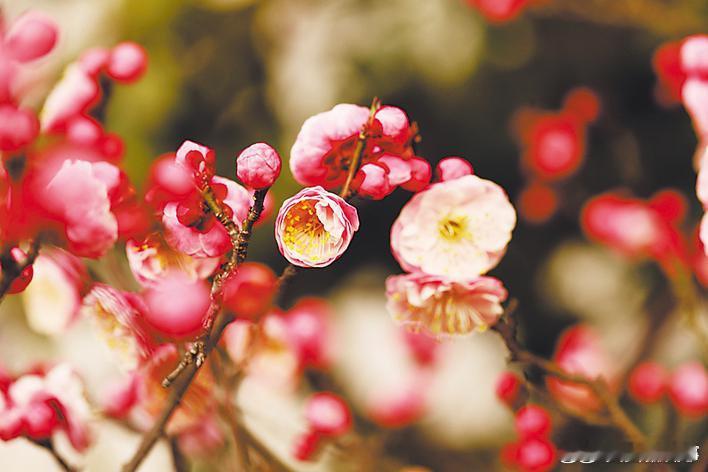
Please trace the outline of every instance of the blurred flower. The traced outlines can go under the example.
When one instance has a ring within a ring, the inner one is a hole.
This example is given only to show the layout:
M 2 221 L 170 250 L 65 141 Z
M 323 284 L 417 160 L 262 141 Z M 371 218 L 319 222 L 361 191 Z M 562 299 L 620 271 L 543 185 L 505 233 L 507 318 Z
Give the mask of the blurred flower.
M 196 334 L 203 328 L 210 302 L 210 290 L 205 281 L 192 279 L 188 275 L 178 271 L 172 271 L 151 285 L 143 294 L 147 310 L 143 315 L 148 324 L 160 335 L 172 339 L 181 339 L 190 337 Z
M 133 239 L 129 240 L 126 245 L 126 255 L 132 273 L 136 280 L 145 288 L 153 286 L 172 271 L 180 271 L 194 280 L 205 279 L 211 275 L 218 266 L 219 262 L 218 258 L 195 258 L 174 250 L 169 247 L 158 233 L 152 233 L 141 241 Z
M 559 206 L 559 196 L 557 191 L 551 186 L 538 182 L 530 182 L 522 191 L 519 197 L 517 206 L 521 214 L 526 221 L 535 224 L 540 224 L 549 220 L 556 212 Z
M 458 282 L 441 277 L 433 276 L 422 273 L 413 273 L 404 275 L 392 276 L 387 279 L 386 286 L 388 301 L 387 307 L 394 320 L 414 331 L 421 330 L 435 336 L 444 336 L 467 335 L 474 331 L 483 331 L 496 322 L 503 312 L 502 304 L 506 299 L 507 293 L 500 281 L 491 277 L 482 277 L 469 281 Z
M 180 451 L 189 457 L 206 457 L 218 449 L 226 444 L 226 439 L 218 421 L 214 415 L 209 415 L 193 426 L 179 433 L 178 439 Z
M 644 404 L 655 403 L 663 397 L 666 391 L 668 378 L 668 374 L 664 368 L 658 363 L 647 361 L 636 366 L 632 371 L 629 377 L 627 386 L 629 394 L 637 401 Z
M 502 23 L 516 19 L 525 8 L 529 5 L 539 1 L 537 0 L 466 0 L 470 6 L 475 8 L 489 21 L 495 23 Z
M 111 49 L 110 54 L 107 58 L 106 69 L 106 74 L 115 80 L 124 83 L 130 83 L 135 81 L 143 75 L 147 67 L 147 54 L 144 48 L 138 44 L 133 42 L 122 42 Z
M 143 381 L 140 375 L 136 372 L 131 372 L 126 376 L 115 381 L 104 389 L 101 393 L 101 409 L 104 415 L 114 418 L 120 419 L 128 416 L 132 409 L 142 401 L 144 392 L 142 391 Z
M 299 361 L 300 368 L 318 368 L 323 369 L 329 367 L 332 360 L 332 353 L 334 342 L 331 324 L 332 315 L 330 306 L 325 300 L 311 297 L 301 299 L 289 310 L 283 316 L 286 326 L 288 340 L 291 347 L 296 354 Z
M 597 335 L 588 327 L 584 325 L 576 325 L 563 332 L 557 343 L 553 359 L 566 373 L 580 375 L 592 380 L 601 376 L 612 386 L 616 379 L 617 371 L 617 365 L 610 362 Z M 600 399 L 586 386 L 564 381 L 549 375 L 546 381 L 548 389 L 553 396 L 566 407 L 579 411 L 597 411 L 601 406 Z
M 329 392 L 321 392 L 313 395 L 308 399 L 305 408 L 305 416 L 310 430 L 297 439 L 294 450 L 294 456 L 299 460 L 310 460 L 324 438 L 337 437 L 347 433 L 351 429 L 352 423 L 352 416 L 348 406 L 341 397 Z
M 454 180 L 438 183 L 417 194 L 405 205 L 391 230 L 391 246 L 393 254 L 403 269 L 409 272 L 420 271 L 433 275 L 445 276 L 454 280 L 469 281 L 495 267 L 503 255 L 516 222 L 516 214 L 503 189 L 496 184 L 473 175 L 469 175 Z
M 686 363 L 678 367 L 672 374 L 668 382 L 669 388 L 669 395 L 676 408 L 684 415 L 695 418 L 701 418 L 708 414 L 708 373 L 703 365 L 697 361 Z
M 472 165 L 465 159 L 458 157 L 445 157 L 439 161 L 436 167 L 435 174 L 438 181 L 444 181 L 451 180 L 468 175 L 475 174 Z
M 49 439 L 58 430 L 66 433 L 73 448 L 80 452 L 84 451 L 90 444 L 89 422 L 91 415 L 90 407 L 84 395 L 82 382 L 68 364 L 59 364 L 42 375 L 32 373 L 22 375 L 8 386 L 6 391 L 0 391 L 0 439 L 6 441 L 21 436 L 36 440 Z
M 78 258 L 69 253 L 56 248 L 43 248 L 42 252 L 37 258 L 34 264 L 34 280 L 23 294 L 22 299 L 29 326 L 38 333 L 56 336 L 64 333 L 78 318 L 83 296 L 87 290 L 88 284 L 88 273 L 82 261 Z
M 276 239 L 280 251 L 287 260 L 295 265 L 303 267 L 324 267 L 329 265 L 342 255 L 349 245 L 354 234 L 359 228 L 359 221 L 356 209 L 337 195 L 327 192 L 321 187 L 312 187 L 304 189 L 284 202 L 279 211 L 275 226 Z
M 281 166 L 281 159 L 277 152 L 272 147 L 265 143 L 256 143 L 243 150 L 236 159 L 237 176 L 242 183 L 248 187 L 255 189 L 260 189 L 272 186 L 280 174 Z
M 235 314 L 237 318 L 256 321 L 271 308 L 277 288 L 277 275 L 266 265 L 254 262 L 246 262 L 241 264 L 235 274 L 226 280 L 223 287 L 224 297 L 224 306 Z

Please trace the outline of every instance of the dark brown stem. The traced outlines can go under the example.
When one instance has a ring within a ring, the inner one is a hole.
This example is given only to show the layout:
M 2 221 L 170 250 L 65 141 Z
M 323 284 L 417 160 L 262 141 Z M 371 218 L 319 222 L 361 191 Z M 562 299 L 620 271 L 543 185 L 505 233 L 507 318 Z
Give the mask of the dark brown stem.
M 370 111 L 369 118 L 367 122 L 360 131 L 359 134 L 349 167 L 347 177 L 341 190 L 339 196 L 345 200 L 349 198 L 351 191 L 350 187 L 353 180 L 360 167 L 364 150 L 365 150 L 371 128 L 373 124 L 374 117 L 381 104 L 379 98 L 374 98 L 370 107 Z
M 2 266 L 2 272 L 0 275 L 0 301 L 4 298 L 12 283 L 20 276 L 24 269 L 33 264 L 39 253 L 40 243 L 38 237 L 30 242 L 30 246 L 24 261 L 18 263 L 14 259 L 11 254 L 12 247 L 7 247 L 0 255 L 0 263 Z
M 621 407 L 617 398 L 611 391 L 605 379 L 600 376 L 594 379 L 590 379 L 584 376 L 567 372 L 557 364 L 527 351 L 521 347 L 516 338 L 516 326 L 511 316 L 517 305 L 516 301 L 512 300 L 507 308 L 506 313 L 492 329 L 500 334 L 510 352 L 511 360 L 536 367 L 545 373 L 564 381 L 586 386 L 599 398 L 606 410 L 610 424 L 623 432 L 637 450 L 643 449 L 647 443 L 646 437 L 636 426 Z M 585 416 L 581 413 L 576 413 L 577 417 L 582 420 Z
M 178 438 L 173 436 L 169 438 L 170 451 L 172 456 L 175 472 L 187 472 L 190 470 L 188 461 L 180 449 L 179 442 Z
M 32 443 L 46 450 L 50 453 L 57 463 L 64 471 L 69 472 L 74 472 L 78 470 L 78 469 L 68 464 L 59 454 L 54 447 L 52 442 L 48 439 L 39 440 L 29 439 Z

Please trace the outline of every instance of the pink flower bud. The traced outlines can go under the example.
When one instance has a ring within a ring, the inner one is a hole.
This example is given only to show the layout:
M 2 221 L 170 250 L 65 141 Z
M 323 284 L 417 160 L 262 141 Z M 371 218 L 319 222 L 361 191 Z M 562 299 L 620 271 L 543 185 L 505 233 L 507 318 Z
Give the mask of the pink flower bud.
M 432 175 L 432 169 L 429 163 L 424 159 L 415 157 L 409 160 L 408 162 L 410 169 L 410 178 L 408 181 L 401 185 L 403 189 L 413 192 L 418 192 L 426 188 L 430 182 Z
M 438 181 L 443 181 L 452 180 L 467 175 L 475 174 L 472 165 L 465 159 L 458 157 L 445 157 L 437 164 L 435 173 L 436 173 Z
M 275 225 L 276 240 L 280 251 L 286 259 L 295 265 L 303 267 L 325 267 L 341 256 L 349 245 L 354 233 L 359 229 L 359 221 L 356 208 L 350 205 L 337 195 L 327 192 L 321 187 L 312 187 L 304 189 L 284 202 L 279 211 Z
M 515 416 L 515 427 L 517 432 L 521 438 L 525 438 L 537 436 L 545 436 L 549 434 L 551 429 L 551 418 L 547 411 L 539 406 L 535 405 L 527 405 L 519 410 Z
M 702 78 L 703 79 L 708 79 L 708 35 L 702 34 L 697 34 L 686 38 L 683 42 L 680 53 L 680 62 L 682 70 L 688 75 Z
M 352 418 L 350 410 L 348 406 L 344 400 L 335 394 L 328 392 L 321 392 L 313 395 L 309 398 L 306 405 L 305 416 L 311 430 L 316 432 L 324 436 L 334 437 L 343 435 L 351 429 L 352 423 Z
M 536 437 L 530 437 L 520 441 L 516 446 L 515 451 L 515 462 L 521 470 L 531 472 L 544 472 L 552 470 L 555 466 L 557 453 L 555 446 L 548 439 Z
M 79 65 L 84 72 L 90 76 L 96 77 L 106 66 L 110 58 L 110 51 L 104 48 L 96 47 L 87 50 L 83 52 L 79 60 Z
M 103 413 L 108 416 L 114 418 L 125 418 L 140 401 L 142 380 L 138 373 L 130 373 L 127 377 L 119 379 L 119 381 L 112 383 L 102 392 L 101 399 L 101 404 Z
M 143 47 L 136 43 L 132 42 L 124 42 L 117 45 L 112 49 L 108 60 L 106 72 L 110 77 L 118 81 L 126 83 L 133 82 L 141 77 L 147 67 L 147 54 Z
M 708 413 L 708 374 L 705 368 L 700 362 L 695 361 L 686 363 L 679 367 L 672 375 L 669 381 L 669 391 L 670 397 L 676 408 L 684 415 L 691 417 L 699 418 Z
M 370 163 L 362 166 L 359 172 L 359 176 L 362 176 L 361 181 L 355 188 L 359 195 L 371 198 L 375 200 L 379 200 L 391 193 L 394 189 L 389 182 L 387 173 L 387 169 L 380 165 Z
M 237 272 L 224 283 L 224 306 L 231 311 L 239 318 L 244 318 L 252 320 L 257 320 L 271 308 L 277 285 L 277 276 L 269 267 L 259 263 L 247 262 L 240 265 Z
M 51 19 L 40 13 L 31 11 L 16 19 L 4 39 L 4 46 L 9 54 L 16 60 L 20 62 L 28 62 L 39 58 L 50 52 L 54 47 L 56 43 L 58 35 L 58 29 L 55 23 Z
M 323 300 L 315 298 L 305 298 L 300 300 L 283 316 L 287 327 L 287 338 L 298 358 L 300 367 L 326 368 L 331 363 L 331 332 L 330 321 L 332 314 L 329 305 Z
M 410 125 L 406 113 L 400 108 L 392 106 L 382 106 L 375 114 L 375 119 L 381 123 L 383 136 L 397 143 L 402 144 L 409 140 L 410 136 Z
M 557 191 L 552 186 L 537 182 L 532 182 L 523 189 L 519 197 L 518 204 L 519 211 L 526 221 L 535 224 L 540 224 L 546 222 L 556 213 L 559 204 Z
M 0 105 L 0 151 L 6 151 L 11 152 L 16 151 L 28 145 L 37 137 L 39 130 L 39 122 L 36 116 L 32 111 L 18 108 L 8 103 Z
M 318 450 L 321 440 L 321 435 L 313 430 L 298 437 L 293 448 L 293 456 L 300 461 L 306 461 L 312 459 Z
M 510 407 L 513 408 L 520 402 L 517 401 L 523 389 L 522 383 L 517 375 L 512 372 L 504 372 L 498 376 L 495 391 L 497 398 Z
M 628 382 L 628 390 L 630 395 L 637 401 L 644 404 L 653 403 L 659 400 L 663 397 L 667 387 L 668 373 L 661 365 L 654 362 L 645 362 L 635 367 L 630 376 Z
M 254 189 L 262 189 L 272 186 L 280 174 L 281 166 L 281 159 L 275 149 L 265 143 L 256 143 L 243 150 L 236 159 L 237 171 L 237 175 L 243 184 Z
M 196 334 L 202 328 L 210 301 L 210 291 L 205 281 L 194 281 L 181 272 L 174 272 L 160 280 L 153 286 L 146 290 L 144 297 L 148 310 L 145 314 L 146 321 L 159 333 L 170 338 L 183 338 Z

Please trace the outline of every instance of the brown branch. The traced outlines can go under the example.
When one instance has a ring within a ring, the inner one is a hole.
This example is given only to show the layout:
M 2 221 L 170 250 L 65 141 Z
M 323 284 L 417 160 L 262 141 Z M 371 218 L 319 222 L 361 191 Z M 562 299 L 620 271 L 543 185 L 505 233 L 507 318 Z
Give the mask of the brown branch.
M 78 470 L 78 469 L 72 466 L 65 461 L 59 454 L 54 447 L 52 441 L 48 439 L 32 439 L 26 438 L 31 442 L 36 445 L 48 451 L 52 456 L 57 463 L 64 471 L 69 472 L 74 472 Z
M 175 472 L 188 472 L 190 469 L 188 461 L 184 454 L 182 452 L 180 447 L 178 438 L 173 436 L 169 438 L 170 451 L 173 461 Z
M 0 275 L 0 301 L 3 299 L 13 282 L 22 274 L 23 270 L 34 263 L 39 253 L 39 249 L 40 245 L 39 238 L 36 238 L 30 242 L 30 246 L 25 260 L 19 263 L 15 261 L 11 254 L 12 247 L 7 247 L 0 255 L 0 263 L 2 266 L 2 272 Z
M 499 333 L 509 350 L 512 361 L 534 366 L 543 371 L 546 375 L 550 375 L 564 381 L 586 386 L 599 398 L 606 410 L 611 425 L 622 431 L 638 451 L 643 449 L 647 442 L 646 437 L 636 426 L 621 407 L 617 398 L 611 391 L 604 378 L 600 376 L 592 380 L 582 375 L 569 373 L 555 363 L 525 350 L 518 342 L 516 336 L 516 326 L 511 316 L 517 305 L 516 301 L 512 300 L 507 308 L 506 312 L 502 318 L 492 329 Z M 579 419 L 584 419 L 583 413 L 575 414 Z
M 381 103 L 379 99 L 375 97 L 371 102 L 369 118 L 360 131 L 357 140 L 356 145 L 349 167 L 347 177 L 339 195 L 343 199 L 347 200 L 350 196 L 351 191 L 350 187 L 353 180 L 360 167 L 363 155 L 373 123 L 375 115 L 381 105 Z
M 233 246 L 228 262 L 223 265 L 212 282 L 211 300 L 205 324 L 204 333 L 192 346 L 182 359 L 176 369 L 163 381 L 163 385 L 172 387 L 165 407 L 149 431 L 144 435 L 139 447 L 130 461 L 123 468 L 124 472 L 135 471 L 164 432 L 164 428 L 181 401 L 210 351 L 216 346 L 226 325 L 233 321 L 233 317 L 222 312 L 223 292 L 223 284 L 246 258 L 248 245 L 254 224 L 262 212 L 264 199 L 268 189 L 257 190 L 254 195 L 254 203 L 240 229 L 225 214 L 210 188 L 207 186 L 201 191 L 206 203 L 212 212 L 229 234 Z

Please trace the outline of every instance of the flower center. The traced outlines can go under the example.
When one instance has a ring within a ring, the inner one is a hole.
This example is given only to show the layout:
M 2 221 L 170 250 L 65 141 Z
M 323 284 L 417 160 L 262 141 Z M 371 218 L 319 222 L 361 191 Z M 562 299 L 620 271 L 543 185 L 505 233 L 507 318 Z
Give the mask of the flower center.
M 467 232 L 467 220 L 465 216 L 447 216 L 438 223 L 438 230 L 441 237 L 449 241 L 456 241 L 466 236 Z
M 318 262 L 324 259 L 327 255 L 329 251 L 329 244 L 331 235 L 326 231 L 316 212 L 314 200 L 304 200 L 291 208 L 287 213 L 285 217 L 285 225 L 283 237 L 283 242 L 288 248 L 291 251 L 305 257 L 314 262 Z

